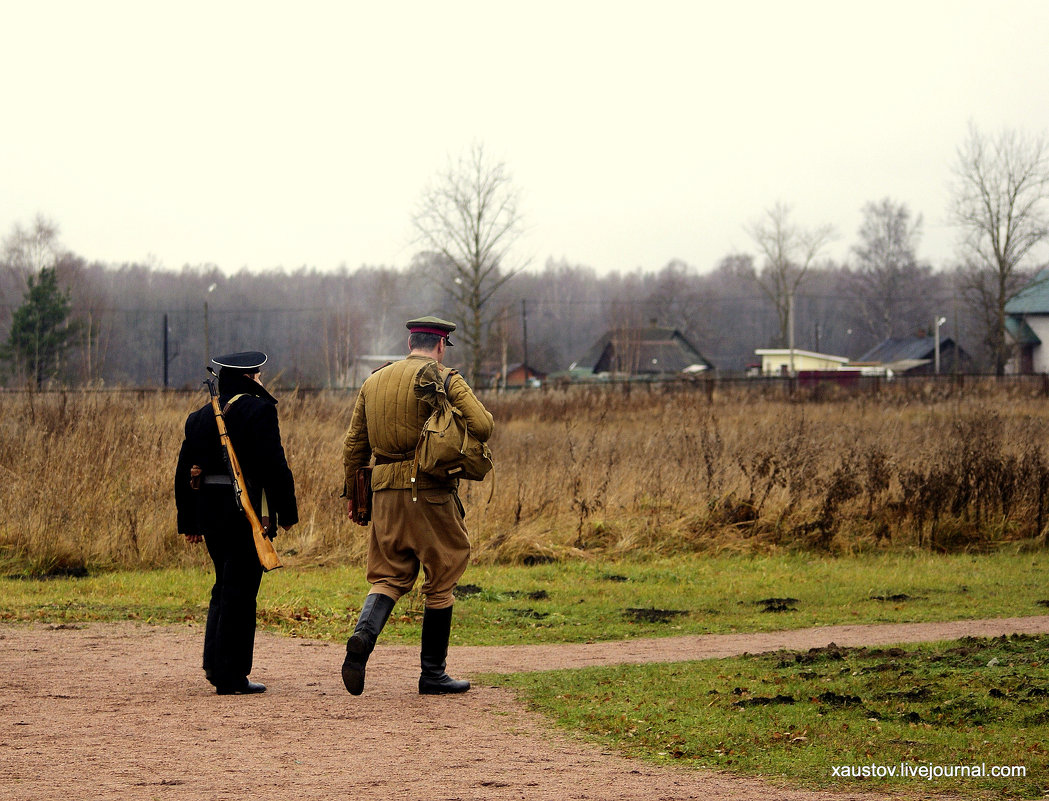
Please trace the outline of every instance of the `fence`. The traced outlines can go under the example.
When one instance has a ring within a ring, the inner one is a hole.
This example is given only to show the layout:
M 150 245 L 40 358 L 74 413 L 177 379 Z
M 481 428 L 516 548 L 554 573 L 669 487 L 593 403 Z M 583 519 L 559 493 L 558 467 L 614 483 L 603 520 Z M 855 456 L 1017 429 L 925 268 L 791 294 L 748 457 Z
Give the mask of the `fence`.
M 512 396 L 541 398 L 552 393 L 573 394 L 603 392 L 624 394 L 641 393 L 652 394 L 701 393 L 711 400 L 733 398 L 756 400 L 765 399 L 816 402 L 857 398 L 941 400 L 953 397 L 1049 397 L 1049 373 L 996 376 L 991 374 L 898 375 L 893 377 L 824 373 L 819 375 L 779 376 L 709 375 L 700 377 L 644 378 L 621 376 L 604 376 L 582 381 L 551 380 L 538 387 L 512 387 L 477 390 L 482 397 Z M 96 387 L 0 388 L 1 395 L 80 393 L 108 393 L 144 396 L 156 394 L 191 395 L 204 390 L 195 388 L 122 387 Z M 297 385 L 276 381 L 271 388 L 281 392 L 295 392 L 302 395 L 354 395 L 359 387 L 345 389 Z

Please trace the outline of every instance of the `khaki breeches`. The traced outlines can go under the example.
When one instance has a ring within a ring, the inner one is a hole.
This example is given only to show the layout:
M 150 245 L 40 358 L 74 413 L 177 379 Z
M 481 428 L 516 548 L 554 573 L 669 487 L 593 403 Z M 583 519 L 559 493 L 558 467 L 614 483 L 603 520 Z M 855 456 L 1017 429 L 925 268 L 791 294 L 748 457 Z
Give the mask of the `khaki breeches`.
M 466 569 L 470 554 L 470 543 L 457 498 L 447 489 L 417 490 L 417 500 L 413 502 L 411 490 L 382 490 L 374 493 L 372 518 L 367 561 L 367 578 L 372 586 L 371 592 L 384 594 L 396 600 L 413 588 L 421 565 L 425 578 L 422 588 L 426 607 L 443 608 L 453 605 L 453 590 Z

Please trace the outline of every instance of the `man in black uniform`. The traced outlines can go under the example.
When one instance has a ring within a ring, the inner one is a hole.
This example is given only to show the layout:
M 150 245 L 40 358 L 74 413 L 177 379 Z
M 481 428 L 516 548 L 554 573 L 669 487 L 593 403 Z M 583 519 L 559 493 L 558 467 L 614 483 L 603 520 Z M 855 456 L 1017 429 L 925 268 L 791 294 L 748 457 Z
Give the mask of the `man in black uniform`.
M 191 544 L 204 541 L 215 566 L 216 579 L 211 594 L 204 640 L 203 669 L 218 694 L 261 693 L 267 688 L 246 678 L 251 671 L 256 623 L 256 600 L 263 572 L 255 549 L 250 522 L 238 507 L 223 454 L 213 407 L 210 403 L 188 416 L 174 481 L 178 529 Z M 298 521 L 293 477 L 282 446 L 275 399 L 260 383 L 260 368 L 268 359 L 265 353 L 250 351 L 216 357 L 212 361 L 220 366 L 218 392 L 228 434 L 244 475 L 248 496 L 271 540 L 279 526 L 286 531 Z

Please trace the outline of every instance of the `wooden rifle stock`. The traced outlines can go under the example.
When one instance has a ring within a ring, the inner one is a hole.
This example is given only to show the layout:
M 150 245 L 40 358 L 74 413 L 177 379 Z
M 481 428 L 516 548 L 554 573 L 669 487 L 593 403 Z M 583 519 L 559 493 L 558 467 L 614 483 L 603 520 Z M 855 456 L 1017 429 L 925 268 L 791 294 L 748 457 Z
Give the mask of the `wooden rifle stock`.
M 251 526 L 253 539 L 260 563 L 265 572 L 283 566 L 269 538 L 265 536 L 265 529 L 255 511 L 247 492 L 244 477 L 226 427 L 224 418 L 219 404 L 215 380 L 205 378 L 204 383 L 208 386 L 211 404 L 214 411 L 225 462 L 229 471 L 237 504 L 243 512 Z M 215 375 L 209 366 L 208 371 Z

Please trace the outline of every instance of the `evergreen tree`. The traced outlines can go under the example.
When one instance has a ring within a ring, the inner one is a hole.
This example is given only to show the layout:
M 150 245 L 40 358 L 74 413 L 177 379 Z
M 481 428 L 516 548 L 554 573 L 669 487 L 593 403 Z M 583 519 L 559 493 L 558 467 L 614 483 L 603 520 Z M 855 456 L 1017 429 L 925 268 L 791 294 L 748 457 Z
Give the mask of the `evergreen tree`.
M 69 294 L 59 289 L 55 267 L 46 267 L 41 269 L 37 277 L 30 276 L 27 281 L 28 287 L 22 304 L 13 314 L 8 340 L 0 349 L 0 358 L 32 378 L 37 388 L 41 388 L 45 380 L 52 377 L 58 372 L 63 355 L 76 332 L 76 327 L 68 323 L 71 306 Z

